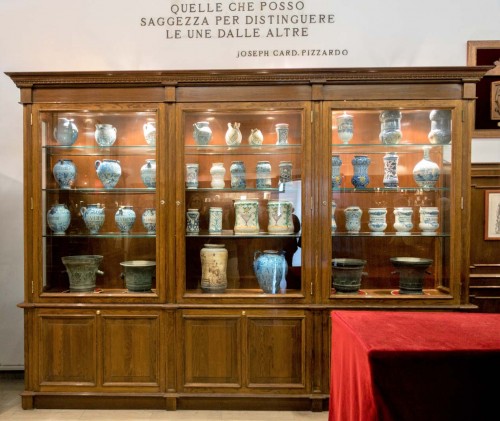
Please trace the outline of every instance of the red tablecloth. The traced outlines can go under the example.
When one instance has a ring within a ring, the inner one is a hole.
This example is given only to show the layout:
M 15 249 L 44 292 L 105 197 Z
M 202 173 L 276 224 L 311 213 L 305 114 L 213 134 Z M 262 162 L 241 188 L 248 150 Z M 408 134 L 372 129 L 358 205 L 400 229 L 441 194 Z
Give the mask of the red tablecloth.
M 332 323 L 330 406 L 329 421 L 404 421 L 459 420 L 476 421 L 500 419 L 500 323 L 500 314 L 487 314 L 420 312 L 356 311 L 335 311 L 331 313 Z

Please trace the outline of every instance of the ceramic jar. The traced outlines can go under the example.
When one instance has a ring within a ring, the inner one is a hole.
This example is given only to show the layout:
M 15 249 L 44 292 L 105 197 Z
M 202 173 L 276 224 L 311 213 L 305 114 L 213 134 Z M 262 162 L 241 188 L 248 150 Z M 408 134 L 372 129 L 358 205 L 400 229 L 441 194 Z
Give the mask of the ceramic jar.
M 156 262 L 143 260 L 135 260 L 122 262 L 120 264 L 123 268 L 123 276 L 127 290 L 131 292 L 150 292 L 152 287 L 153 280 L 156 270 Z
M 133 225 L 135 221 L 136 217 L 135 211 L 133 210 L 133 206 L 125 205 L 127 206 L 120 206 L 115 215 L 115 222 L 118 228 L 122 234 L 128 234 Z
M 383 183 L 386 188 L 397 188 L 399 181 L 397 173 L 397 169 L 399 157 L 397 153 L 393 152 L 388 152 L 390 153 L 385 154 L 383 158 L 384 164 L 384 172 Z
M 369 221 L 368 226 L 371 232 L 371 235 L 384 235 L 384 232 L 387 227 L 386 218 L 387 212 L 387 208 L 369 208 L 368 212 L 369 216 Z
M 284 183 L 292 181 L 292 162 L 290 161 L 281 161 L 279 164 L 279 181 L 280 183 Z
M 236 189 L 246 189 L 246 169 L 243 161 L 233 161 L 230 167 L 231 183 L 231 188 Z
M 222 207 L 210 207 L 209 212 L 209 234 L 213 235 L 222 234 L 222 217 L 223 211 Z
M 344 112 L 344 114 L 336 118 L 337 122 L 337 133 L 339 138 L 343 144 L 348 144 L 351 139 L 352 139 L 353 135 L 353 117 L 350 115 Z
M 336 293 L 357 293 L 360 288 L 364 265 L 366 264 L 366 260 L 345 258 L 336 258 L 332 260 L 332 286 L 335 290 Z
M 208 145 L 212 137 L 212 132 L 209 126 L 209 122 L 205 121 L 201 121 L 193 124 L 193 137 L 197 145 L 202 146 Z
M 248 143 L 251 145 L 257 146 L 258 145 L 262 145 L 264 138 L 262 132 L 258 129 L 251 129 L 250 135 L 249 135 L 248 139 Z
M 449 144 L 451 141 L 451 110 L 432 110 L 429 115 L 429 118 L 431 122 L 431 129 L 428 135 L 429 143 L 436 144 Z
M 72 160 L 68 159 L 61 159 L 54 165 L 53 170 L 53 174 L 56 181 L 61 189 L 71 189 L 74 183 L 77 174 L 76 167 Z
M 235 213 L 235 217 L 234 234 L 258 234 L 260 227 L 259 228 L 258 214 L 259 200 L 236 200 L 234 203 Z
M 395 257 L 390 259 L 391 263 L 393 264 L 399 274 L 399 294 L 415 294 L 419 295 L 423 294 L 423 289 L 425 274 L 429 266 L 433 263 L 432 259 L 412 257 Z
M 339 155 L 332 155 L 331 164 L 332 176 L 331 181 L 332 189 L 339 188 L 341 184 L 342 179 L 340 170 L 342 163 L 342 161 Z
M 419 227 L 422 232 L 420 233 L 423 235 L 431 236 L 436 234 L 436 232 L 439 227 L 439 211 L 438 207 L 419 207 L 419 214 L 420 218 Z
M 257 189 L 264 189 L 271 188 L 272 184 L 271 179 L 271 165 L 269 161 L 258 161 L 256 167 L 256 185 Z
M 142 223 L 148 234 L 155 234 L 156 232 L 156 209 L 154 208 L 146 208 L 142 214 L 141 219 Z
M 269 250 L 257 251 L 254 254 L 253 268 L 260 287 L 265 293 L 275 294 L 286 289 L 286 276 L 288 269 L 287 263 L 283 251 Z
M 53 232 L 54 235 L 64 235 L 70 224 L 71 218 L 71 214 L 69 210 L 65 204 L 54 204 L 47 213 L 47 223 L 49 227 Z
M 118 182 L 120 178 L 121 174 L 121 168 L 119 160 L 103 159 L 102 161 L 98 160 L 95 161 L 95 166 L 97 175 L 99 179 L 103 184 L 104 188 L 109 189 L 114 188 Z
M 105 209 L 99 204 L 89 204 L 85 207 L 83 205 L 80 209 L 80 213 L 82 217 L 87 228 L 92 235 L 98 234 L 104 223 L 105 219 Z
M 224 178 L 226 171 L 226 170 L 223 165 L 223 163 L 213 163 L 211 169 L 210 168 L 211 180 L 211 187 L 217 189 L 223 189 L 225 186 L 225 182 Z
M 225 140 L 227 145 L 230 146 L 237 146 L 241 144 L 242 138 L 242 134 L 239 128 L 241 123 L 235 122 L 233 126 L 231 123 L 227 123 L 228 128 L 225 135 Z
M 410 232 L 413 228 L 413 224 L 412 220 L 413 214 L 413 209 L 410 207 L 396 207 L 393 212 L 395 216 L 395 221 L 393 226 L 396 231 L 396 235 L 411 235 Z
M 143 125 L 143 132 L 144 138 L 147 144 L 151 146 L 156 146 L 156 122 L 152 121 L 148 122 Z
M 187 163 L 186 166 L 186 188 L 189 189 L 194 189 L 198 188 L 198 180 L 199 168 L 199 164 L 195 163 Z
M 93 291 L 96 287 L 96 274 L 103 275 L 104 273 L 98 269 L 104 257 L 100 255 L 77 255 L 75 256 L 63 256 L 61 259 L 66 268 L 69 279 L 69 288 L 70 292 L 88 292 Z
M 423 147 L 423 159 L 416 164 L 413 170 L 413 176 L 415 181 L 418 186 L 424 189 L 429 189 L 434 188 L 439 178 L 440 173 L 440 169 L 438 165 L 430 159 L 430 151 L 431 147 Z
M 268 233 L 273 235 L 294 234 L 294 227 L 292 213 L 293 215 L 293 204 L 291 201 L 281 200 L 270 200 L 267 205 L 268 221 Z
M 200 253 L 202 270 L 201 283 L 201 288 L 203 292 L 210 293 L 224 293 L 227 287 L 227 270 L 228 252 L 224 244 L 205 244 Z
M 59 118 L 57 121 L 57 125 L 54 129 L 53 135 L 59 145 L 64 146 L 72 146 L 76 142 L 78 135 L 78 129 L 73 120 L 65 118 Z
M 289 126 L 287 123 L 279 123 L 281 124 L 276 124 L 276 129 L 277 139 L 276 144 L 279 145 L 286 145 L 288 144 L 288 140 Z
M 352 184 L 356 188 L 365 188 L 369 184 L 370 180 L 368 173 L 368 168 L 371 162 L 370 158 L 365 155 L 357 155 L 352 159 L 353 171 L 353 175 L 351 179 Z
M 381 125 L 381 130 L 379 136 L 380 141 L 384 144 L 398 144 L 402 137 L 401 124 L 402 113 L 398 110 L 387 110 L 380 113 L 379 118 Z
M 345 219 L 345 227 L 347 232 L 351 234 L 358 234 L 361 228 L 361 218 L 363 212 L 360 207 L 356 206 L 350 206 L 344 209 Z
M 337 226 L 335 218 L 335 214 L 337 206 L 335 201 L 333 199 L 331 202 L 331 233 L 333 234 L 336 232 Z
M 141 167 L 140 172 L 141 178 L 144 184 L 148 188 L 156 188 L 156 159 L 146 159 L 146 163 Z
M 188 209 L 186 213 L 186 233 L 189 234 L 198 234 L 200 230 L 200 223 L 199 225 L 200 215 L 198 209 Z
M 112 146 L 116 140 L 117 134 L 117 129 L 110 124 L 96 124 L 95 127 L 96 127 L 94 135 L 96 141 L 99 146 L 105 147 Z

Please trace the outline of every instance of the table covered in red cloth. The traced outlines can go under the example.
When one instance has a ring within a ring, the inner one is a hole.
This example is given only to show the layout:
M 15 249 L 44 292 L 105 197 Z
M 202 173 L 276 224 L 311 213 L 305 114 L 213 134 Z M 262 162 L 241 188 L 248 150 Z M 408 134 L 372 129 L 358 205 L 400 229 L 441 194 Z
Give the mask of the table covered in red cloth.
M 500 420 L 500 314 L 433 312 L 347 311 L 332 311 L 330 404 L 329 421 L 402 421 L 413 420 L 424 421 L 465 420 L 469 421 Z

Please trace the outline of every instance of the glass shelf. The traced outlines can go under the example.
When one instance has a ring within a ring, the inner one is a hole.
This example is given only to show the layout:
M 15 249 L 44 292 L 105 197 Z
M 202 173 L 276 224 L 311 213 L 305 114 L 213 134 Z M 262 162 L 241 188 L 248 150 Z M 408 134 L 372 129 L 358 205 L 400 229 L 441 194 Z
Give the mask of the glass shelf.
M 186 238 L 214 238 L 212 239 L 225 238 L 239 239 L 250 238 L 299 238 L 301 235 L 301 233 L 286 234 L 280 235 L 274 234 L 270 234 L 267 232 L 260 232 L 257 234 L 234 234 L 234 230 L 223 230 L 221 234 L 211 234 L 207 231 L 202 231 L 197 234 L 186 233 Z
M 430 235 L 431 234 L 423 234 L 420 232 L 412 232 L 403 234 L 399 234 L 396 232 L 386 232 L 382 234 L 375 234 L 371 232 L 347 233 L 349 232 L 338 232 L 332 234 L 332 237 L 367 237 L 376 238 L 393 237 L 400 238 L 398 237 L 405 238 L 411 237 L 428 238 L 434 238 L 438 237 L 445 238 L 449 238 L 451 234 L 447 233 L 438 233 Z
M 208 145 L 204 146 L 194 145 L 185 145 L 185 155 L 218 155 L 222 154 L 227 155 L 270 155 L 287 153 L 296 154 L 301 154 L 301 144 L 288 144 L 286 145 L 257 145 L 259 146 L 249 145 L 230 146 L 224 145 Z
M 388 188 L 384 187 L 378 188 L 379 187 L 371 188 L 343 188 L 341 187 L 332 189 L 333 193 L 380 193 L 402 193 L 409 192 L 422 193 L 420 194 L 431 192 L 448 192 L 450 189 L 446 187 L 425 188 L 415 187 L 408 187 Z
M 156 155 L 156 148 L 148 145 L 116 145 L 104 147 L 97 145 L 81 145 L 75 146 L 45 145 L 41 147 L 46 150 L 48 155 L 55 156 L 90 156 L 113 155 L 126 156 L 149 155 Z
M 355 149 L 362 148 L 370 150 L 366 154 L 384 154 L 389 149 L 397 150 L 398 153 L 409 154 L 415 153 L 416 151 L 420 151 L 425 147 L 437 148 L 442 149 L 451 148 L 451 144 L 440 144 L 420 143 L 400 143 L 396 144 L 368 143 L 362 143 L 364 144 L 356 143 L 345 144 L 339 143 L 332 143 L 332 148 L 347 149 Z
M 65 189 L 51 188 L 41 189 L 48 193 L 58 193 L 60 194 L 66 192 L 77 194 L 156 194 L 156 188 L 115 188 L 111 189 L 99 188 L 79 188 Z
M 115 233 L 109 232 L 111 233 L 91 234 L 72 234 L 68 233 L 63 235 L 51 234 L 44 234 L 43 237 L 46 238 L 62 238 L 60 239 L 69 238 L 156 238 L 156 234 L 149 234 L 145 232 L 143 233 L 135 233 L 127 234 Z

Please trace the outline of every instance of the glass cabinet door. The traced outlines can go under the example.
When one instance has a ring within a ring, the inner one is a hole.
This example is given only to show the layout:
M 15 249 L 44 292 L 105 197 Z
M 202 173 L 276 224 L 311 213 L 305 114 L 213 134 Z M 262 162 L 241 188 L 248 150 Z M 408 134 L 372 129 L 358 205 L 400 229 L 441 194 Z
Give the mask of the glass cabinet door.
M 156 281 L 156 213 L 157 205 L 156 182 L 156 133 L 158 118 L 158 111 L 135 106 L 118 110 L 104 107 L 93 110 L 76 108 L 68 110 L 42 108 L 37 114 L 38 134 L 42 151 L 41 182 L 43 269 L 43 295 L 60 294 L 100 297 L 119 294 L 124 297 L 155 296 L 158 292 Z
M 331 145 L 331 286 L 329 295 L 331 299 L 429 299 L 450 298 L 453 293 L 450 289 L 452 245 L 454 194 L 457 171 L 453 164 L 461 150 L 460 138 L 455 135 L 456 124 L 453 118 L 458 112 L 454 104 L 437 104 L 432 108 L 411 108 L 406 105 L 393 103 L 388 106 L 373 108 L 342 104 L 342 108 L 332 105 L 330 109 Z
M 181 227 L 179 248 L 184 251 L 185 265 L 179 265 L 185 280 L 181 293 L 186 297 L 197 297 L 216 294 L 220 297 L 292 297 L 299 298 L 303 296 L 301 241 L 303 214 L 303 154 L 305 105 L 294 107 L 288 104 L 230 105 L 199 105 L 193 106 L 184 105 L 179 116 L 184 161 L 178 169 L 184 181 L 179 197 L 183 199 L 184 207 L 178 220 Z

